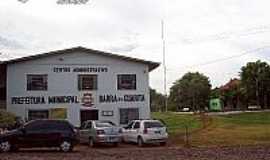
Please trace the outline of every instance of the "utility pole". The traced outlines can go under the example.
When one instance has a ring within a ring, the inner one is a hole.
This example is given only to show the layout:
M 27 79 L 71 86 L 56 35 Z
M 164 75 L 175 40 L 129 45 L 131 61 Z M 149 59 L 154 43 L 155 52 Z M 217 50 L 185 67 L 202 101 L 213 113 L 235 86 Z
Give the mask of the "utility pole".
M 261 108 L 260 104 L 259 93 L 259 78 L 261 70 L 260 67 L 257 72 L 256 83 L 256 104 L 258 108 L 260 106 Z
M 165 102 L 164 107 L 165 105 L 165 110 L 167 113 L 168 109 L 167 94 L 167 79 L 166 64 L 166 53 L 165 55 L 166 51 L 165 39 L 164 32 L 164 22 L 162 19 L 161 23 L 162 27 L 162 38 L 163 54 L 163 63 L 164 79 L 164 90 Z

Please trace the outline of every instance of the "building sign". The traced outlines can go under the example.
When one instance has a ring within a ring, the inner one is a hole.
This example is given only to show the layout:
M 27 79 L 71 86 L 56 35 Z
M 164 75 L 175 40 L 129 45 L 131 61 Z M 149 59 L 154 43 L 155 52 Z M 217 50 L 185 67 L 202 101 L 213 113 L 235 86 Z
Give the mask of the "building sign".
M 92 93 L 84 93 L 81 99 L 77 96 L 50 96 L 46 97 L 42 96 L 31 96 L 11 97 L 11 104 L 80 104 L 83 106 L 88 107 L 92 107 L 94 104 L 94 99 Z M 105 94 L 99 96 L 99 102 L 102 103 L 109 103 L 128 102 L 141 102 L 145 101 L 145 96 L 142 94 L 128 94 L 120 96 L 119 96 L 115 94 Z
M 82 98 L 82 105 L 86 107 L 92 107 L 94 105 L 93 102 L 93 98 L 91 93 L 85 93 Z
M 38 97 L 30 96 L 28 97 L 12 97 L 11 99 L 11 103 L 14 104 L 58 104 L 62 103 L 69 104 L 79 103 L 79 100 L 77 96 L 50 96 L 46 98 L 42 96 Z
M 126 95 L 120 96 L 109 94 L 105 95 L 100 95 L 99 98 L 99 102 L 102 103 L 110 103 L 125 102 L 140 102 L 145 101 L 145 98 L 143 94 L 131 95 Z
M 70 72 L 83 73 L 81 72 L 86 73 L 104 73 L 108 72 L 108 68 L 106 67 L 73 67 L 75 68 L 67 67 L 54 67 L 53 70 L 53 72 L 58 73 L 68 73 Z

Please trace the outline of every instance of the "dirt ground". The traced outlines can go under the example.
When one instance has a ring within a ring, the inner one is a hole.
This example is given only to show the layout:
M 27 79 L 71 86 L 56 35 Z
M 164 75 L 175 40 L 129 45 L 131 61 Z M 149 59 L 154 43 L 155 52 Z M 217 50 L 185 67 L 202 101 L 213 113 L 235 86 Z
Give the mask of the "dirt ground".
M 21 150 L 15 153 L 0 153 L 0 160 L 108 160 L 149 160 L 168 160 L 172 159 L 183 160 L 270 160 L 270 146 L 249 146 L 239 147 L 241 146 L 233 147 L 209 148 L 180 148 L 169 146 L 165 147 L 153 146 L 148 146 L 141 148 L 131 144 L 122 144 L 118 147 L 105 146 L 94 148 L 89 148 L 88 146 L 82 145 L 76 147 L 73 152 L 69 153 L 62 153 L 58 151 L 49 149 L 29 150 Z

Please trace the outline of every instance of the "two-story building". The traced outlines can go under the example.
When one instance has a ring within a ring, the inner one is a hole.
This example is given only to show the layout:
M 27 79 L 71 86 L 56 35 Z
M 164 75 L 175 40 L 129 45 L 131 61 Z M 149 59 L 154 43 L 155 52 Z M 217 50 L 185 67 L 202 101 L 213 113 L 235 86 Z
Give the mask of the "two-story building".
M 80 47 L 67 49 L 10 60 L 3 62 L 0 67 L 1 79 L 0 87 L 2 88 L 1 92 L 2 101 L 6 98 L 5 104 L 8 111 L 28 120 L 45 118 L 56 119 L 66 119 L 76 126 L 79 126 L 84 120 L 109 120 L 117 124 L 123 125 L 128 123 L 131 119 L 141 119 L 150 118 L 149 72 L 158 67 L 159 63 L 118 55 Z

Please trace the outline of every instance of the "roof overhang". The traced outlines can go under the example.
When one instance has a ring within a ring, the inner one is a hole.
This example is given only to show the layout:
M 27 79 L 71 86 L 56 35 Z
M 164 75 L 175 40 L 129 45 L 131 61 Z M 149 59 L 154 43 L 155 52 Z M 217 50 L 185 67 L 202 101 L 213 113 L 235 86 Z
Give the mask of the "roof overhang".
M 160 64 L 161 63 L 135 58 L 112 53 L 106 52 L 90 49 L 84 47 L 78 46 L 80 47 L 76 47 L 67 49 L 53 51 L 45 53 L 28 56 L 20 58 L 12 59 L 7 61 L 3 61 L 2 64 L 12 64 L 20 62 L 33 60 L 45 57 L 52 56 L 60 54 L 71 53 L 77 51 L 85 52 L 90 54 L 94 54 L 119 59 L 132 62 L 144 64 L 148 65 L 149 69 L 149 72 L 153 70 L 159 66 Z M 1 60 L 0 63 L 1 65 Z

